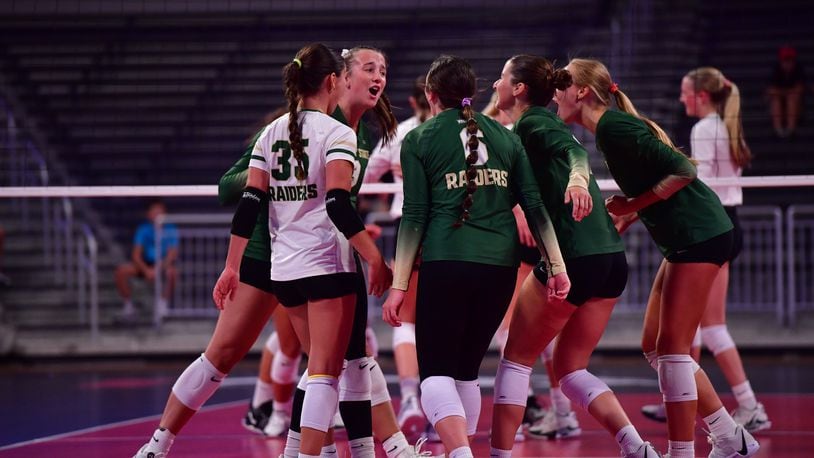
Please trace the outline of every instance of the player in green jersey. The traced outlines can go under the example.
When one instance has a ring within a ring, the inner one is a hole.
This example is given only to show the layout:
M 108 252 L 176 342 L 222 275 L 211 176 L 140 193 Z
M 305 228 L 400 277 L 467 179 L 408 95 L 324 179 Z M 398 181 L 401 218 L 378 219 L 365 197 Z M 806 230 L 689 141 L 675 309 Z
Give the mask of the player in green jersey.
M 498 368 L 495 384 L 495 407 L 493 413 L 492 456 L 510 458 L 515 431 L 521 423 L 526 405 L 526 393 L 533 364 L 542 351 L 559 334 L 553 357 L 555 375 L 564 394 L 592 414 L 618 441 L 624 457 L 657 456 L 655 450 L 643 441 L 608 386 L 586 370 L 591 355 L 606 327 L 617 299 L 623 291 L 627 280 L 627 265 L 622 242 L 603 204 L 597 183 L 589 169 L 587 152 L 576 140 L 562 120 L 546 108 L 556 89 L 563 90 L 571 85 L 571 75 L 564 69 L 555 70 L 547 59 L 529 55 L 517 55 L 507 61 L 499 78 L 494 84 L 499 106 L 514 120 L 514 128 L 527 152 L 544 203 L 551 218 L 572 284 L 566 301 L 549 301 L 545 290 L 546 274 L 537 267 L 525 280 L 520 290 L 503 357 Z M 579 426 L 571 426 L 569 414 L 560 423 L 563 437 Z
M 559 116 L 565 121 L 578 123 L 596 135 L 596 142 L 614 179 L 625 195 L 608 198 L 607 207 L 611 214 L 629 221 L 634 214 L 641 219 L 665 257 L 655 279 L 648 304 L 642 342 L 647 359 L 658 372 L 660 388 L 667 406 L 669 449 L 670 458 L 694 456 L 694 437 L 695 415 L 701 415 L 709 428 L 713 449 L 709 457 L 750 456 L 757 452 L 759 444 L 749 433 L 735 423 L 723 406 L 705 373 L 690 356 L 690 347 L 708 300 L 713 282 L 732 251 L 733 238 L 732 225 L 716 195 L 696 177 L 695 165 L 677 149 L 659 126 L 639 114 L 629 99 L 612 80 L 607 68 L 599 61 L 575 58 L 566 67 L 572 75 L 574 84 L 564 91 L 555 93 Z M 608 110 L 613 99 L 620 111 Z
M 393 326 L 401 325 L 398 315 L 408 284 L 414 260 L 421 246 L 422 255 L 417 296 L 416 336 L 423 409 L 440 436 L 450 458 L 472 457 L 468 439 L 476 432 L 481 402 L 477 379 L 480 363 L 509 304 L 519 261 L 517 232 L 512 210 L 518 200 L 525 211 L 545 261 L 550 295 L 564 299 L 570 286 L 553 228 L 543 205 L 524 150 L 517 137 L 495 121 L 474 111 L 471 104 L 476 88 L 476 77 L 468 61 L 454 56 L 441 56 L 434 61 L 427 75 L 426 95 L 435 116 L 405 136 L 401 152 L 405 200 L 398 238 L 394 282 L 383 308 L 383 319 Z

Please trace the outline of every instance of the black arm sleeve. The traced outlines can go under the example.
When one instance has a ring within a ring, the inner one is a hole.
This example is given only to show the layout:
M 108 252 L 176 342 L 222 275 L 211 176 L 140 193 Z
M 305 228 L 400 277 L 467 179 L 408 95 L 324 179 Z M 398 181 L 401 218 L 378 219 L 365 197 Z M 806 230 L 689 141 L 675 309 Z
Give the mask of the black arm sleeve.
M 240 200 L 232 221 L 231 234 L 245 238 L 250 238 L 254 229 L 262 205 L 267 204 L 268 194 L 256 188 L 248 187 L 244 191 Z
M 329 217 L 335 226 L 349 239 L 365 229 L 363 222 L 351 203 L 349 191 L 342 189 L 330 189 L 326 195 L 326 209 Z

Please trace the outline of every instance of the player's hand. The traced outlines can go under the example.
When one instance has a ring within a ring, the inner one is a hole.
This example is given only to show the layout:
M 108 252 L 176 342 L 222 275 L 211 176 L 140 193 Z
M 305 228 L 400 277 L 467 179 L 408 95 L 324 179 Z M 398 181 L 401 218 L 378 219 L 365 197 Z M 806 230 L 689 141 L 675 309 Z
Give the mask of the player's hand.
M 608 198 L 607 198 L 605 203 L 608 211 L 612 214 L 620 216 L 626 215 L 635 212 L 635 208 L 631 204 L 631 200 L 626 197 L 618 195 L 614 195 Z
M 406 292 L 395 288 L 391 288 L 387 298 L 382 307 L 383 313 L 382 317 L 384 321 L 394 327 L 400 327 L 402 323 L 399 317 L 400 310 L 402 306 Z
M 239 276 L 236 271 L 229 267 L 225 267 L 218 280 L 213 290 L 212 296 L 216 306 L 219 310 L 223 310 L 227 300 L 232 300 L 234 297 L 234 293 L 237 288 L 239 280 Z
M 571 287 L 570 279 L 565 271 L 552 276 L 547 280 L 548 296 L 549 300 L 563 301 L 567 297 Z
M 379 238 L 381 236 L 382 230 L 381 226 L 374 224 L 365 224 L 365 230 L 372 239 L 375 240 Z
M 368 265 L 369 283 L 369 294 L 375 295 L 377 297 L 381 297 L 384 293 L 392 284 L 392 280 L 393 278 L 391 269 L 387 265 L 380 257 L 378 261 Z
M 624 233 L 638 218 L 638 214 L 632 213 L 627 215 L 621 216 L 610 214 L 613 224 L 617 231 L 620 235 Z
M 593 205 L 593 201 L 589 192 L 587 189 L 577 186 L 572 186 L 566 189 L 564 202 L 567 204 L 572 202 L 572 216 L 575 221 L 580 221 L 591 213 Z

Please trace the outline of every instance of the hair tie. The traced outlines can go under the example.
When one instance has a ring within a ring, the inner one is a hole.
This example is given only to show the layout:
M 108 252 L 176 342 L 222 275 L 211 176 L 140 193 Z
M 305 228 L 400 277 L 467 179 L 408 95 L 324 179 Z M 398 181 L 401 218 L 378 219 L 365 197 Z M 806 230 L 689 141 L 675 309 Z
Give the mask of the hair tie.
M 612 94 L 616 94 L 614 93 L 618 92 L 618 84 L 616 83 L 612 83 L 609 89 L 609 92 Z
M 340 55 L 343 59 L 347 58 L 350 54 L 350 50 L 345 48 L 343 50 L 342 48 Z
M 294 58 L 293 61 L 299 68 L 302 68 L 302 63 L 300 59 L 296 58 Z
M 461 106 L 463 107 L 467 106 L 471 106 L 472 98 L 466 97 L 462 99 Z

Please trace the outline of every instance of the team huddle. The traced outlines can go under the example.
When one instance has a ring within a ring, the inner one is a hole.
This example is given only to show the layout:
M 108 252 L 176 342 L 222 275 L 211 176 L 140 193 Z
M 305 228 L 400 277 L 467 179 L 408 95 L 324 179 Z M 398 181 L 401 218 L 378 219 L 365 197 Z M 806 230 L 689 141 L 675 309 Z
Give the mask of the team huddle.
M 166 458 L 176 436 L 254 343 L 273 313 L 276 331 L 264 347 L 259 378 L 244 426 L 272 437 L 286 437 L 284 457 L 338 457 L 332 434 L 337 412 L 346 429 L 351 457 L 374 457 L 377 440 L 389 458 L 432 456 L 421 449 L 427 435 L 412 446 L 407 440 L 426 430 L 441 441 L 449 458 L 474 457 L 470 443 L 476 432 L 481 408 L 480 365 L 496 332 L 502 353 L 495 380 L 490 457 L 507 457 L 529 423 L 529 433 L 554 438 L 580 434 L 570 402 L 586 410 L 617 442 L 623 457 L 662 456 L 637 431 L 611 389 L 586 369 L 628 279 L 622 232 L 639 219 L 664 255 L 648 301 L 641 345 L 647 361 L 657 372 L 664 403 L 644 408 L 646 416 L 668 422 L 669 458 L 694 457 L 695 418 L 700 415 L 708 428 L 712 458 L 753 456 L 760 446 L 751 433 L 772 425 L 750 387 L 724 319 L 729 264 L 740 252 L 741 236 L 735 208 L 743 202 L 739 187 L 711 189 L 698 178 L 738 175 L 751 158 L 741 130 L 738 88 L 714 68 L 691 70 L 682 81 L 681 98 L 688 115 L 700 118 L 692 133 L 692 159 L 676 147 L 659 125 L 640 115 L 600 61 L 576 58 L 558 70 L 545 58 L 519 54 L 508 59 L 494 85 L 494 107 L 514 125 L 509 127 L 472 109 L 477 77 L 467 60 L 442 54 L 418 81 L 410 101 L 416 116 L 398 125 L 386 96 L 387 60 L 379 49 L 359 46 L 338 54 L 319 43 L 303 47 L 282 70 L 288 111 L 263 128 L 220 182 L 219 197 L 223 204 L 237 204 L 225 266 L 212 292 L 220 316 L 206 351 L 181 374 L 172 389 L 158 428 L 134 458 Z M 403 187 L 390 210 L 399 227 L 392 271 L 356 210 L 356 199 L 362 182 L 375 181 L 388 170 Z M 367 294 L 386 295 L 382 319 L 394 327 L 394 350 L 401 387 L 401 412 L 395 413 L 367 326 Z M 622 194 L 603 200 L 588 163 L 588 153 L 568 129 L 572 122 L 590 131 Z M 728 413 L 696 358 L 702 340 L 721 364 L 740 407 Z M 552 407 L 542 416 L 529 418 L 530 378 L 534 362 L 543 355 L 551 382 Z M 368 112 L 375 118 L 384 137 L 373 150 L 370 130 L 361 118 Z M 308 354 L 307 370 L 298 378 L 301 353 Z M 546 108 L 554 100 L 557 114 Z

